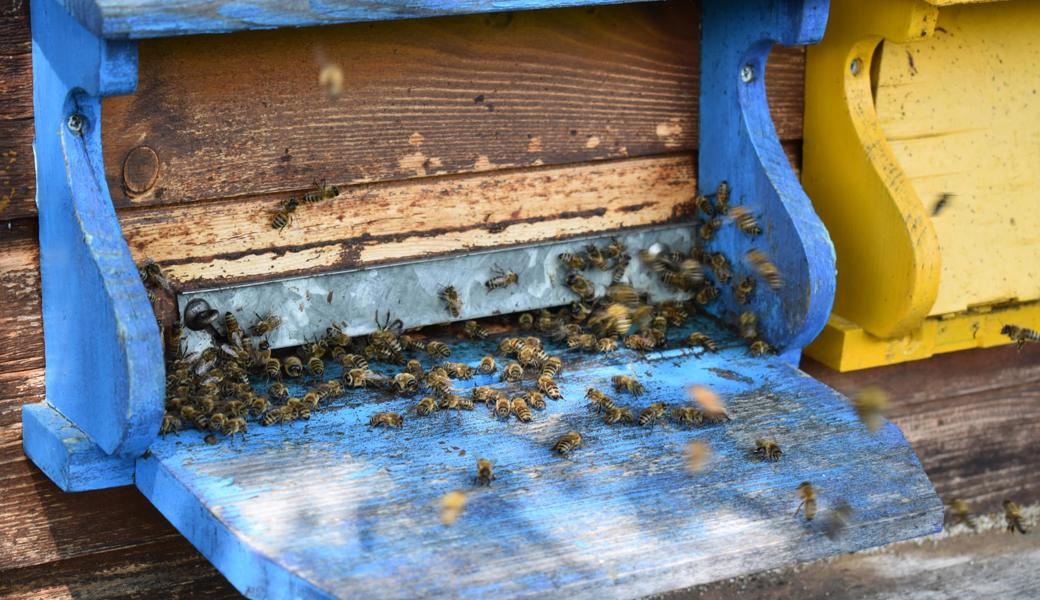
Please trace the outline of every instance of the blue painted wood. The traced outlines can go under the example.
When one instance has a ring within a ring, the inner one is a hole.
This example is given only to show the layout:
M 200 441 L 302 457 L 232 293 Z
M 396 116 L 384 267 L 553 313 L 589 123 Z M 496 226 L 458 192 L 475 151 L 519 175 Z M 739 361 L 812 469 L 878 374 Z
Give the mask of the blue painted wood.
M 135 458 L 112 456 L 100 450 L 88 436 L 46 402 L 22 406 L 23 446 L 25 452 L 36 465 L 64 491 L 85 491 L 133 484 Z
M 625 3 L 633 0 L 312 0 L 308 2 L 299 0 L 59 0 L 93 34 L 108 39 L 136 39 L 207 33 L 222 33 L 245 30 L 315 26 L 342 23 L 375 21 L 522 10 Z
M 163 411 L 164 379 L 161 342 L 156 321 L 117 220 L 104 177 L 100 131 L 100 97 L 131 91 L 136 84 L 136 48 L 125 42 L 103 42 L 84 29 L 53 0 L 38 0 L 32 4 L 34 103 L 42 295 L 45 341 L 47 403 L 89 438 L 101 454 L 133 458 L 145 450 L 157 434 Z M 25 412 L 26 448 L 42 447 L 31 437 L 59 421 L 52 419 L 32 419 L 36 412 Z M 56 460 L 55 464 L 38 464 L 47 473 L 60 472 L 74 457 L 70 454 L 61 461 L 55 451 L 29 454 L 35 460 Z M 77 480 L 77 487 L 106 486 L 113 479 L 100 470 L 92 484 Z M 75 133 L 67 126 L 70 114 L 82 116 L 83 130 Z M 80 453 L 80 440 L 65 450 Z M 50 430 L 49 435 L 62 439 L 60 430 Z
M 801 350 L 821 331 L 830 313 L 835 289 L 835 259 L 830 237 L 801 187 L 780 144 L 770 114 L 765 90 L 766 60 L 774 43 L 789 45 L 813 44 L 820 40 L 826 27 L 828 0 L 707 0 L 703 1 L 700 110 L 701 118 L 698 184 L 702 192 L 713 192 L 721 181 L 729 181 L 733 196 L 730 204 L 750 207 L 765 231 L 760 237 L 749 237 L 733 227 L 723 227 L 708 248 L 725 253 L 735 264 L 735 273 L 742 275 L 753 272 L 742 259 L 751 248 L 763 250 L 780 270 L 785 284 L 777 294 L 760 282 L 749 306 L 759 317 L 763 336 L 795 365 Z M 723 289 L 721 317 L 735 323 L 742 308 L 733 299 L 731 287 Z
M 253 598 L 562 596 L 584 598 L 636 597 L 930 533 L 941 528 L 942 506 L 911 448 L 893 424 L 868 434 L 844 398 L 777 358 L 749 358 L 744 344 L 708 321 L 696 326 L 718 337 L 724 349 L 699 358 L 683 348 L 640 356 L 625 350 L 607 358 L 568 354 L 560 383 L 565 399 L 552 402 L 528 424 L 494 419 L 486 409 L 421 417 L 407 411 L 417 401 L 370 392 L 353 392 L 306 421 L 286 426 L 253 426 L 245 436 L 208 446 L 197 431 L 161 438 L 138 464 L 135 481 L 144 494 L 240 591 Z M 727 400 L 732 422 L 686 430 L 668 422 L 653 428 L 609 426 L 585 407 L 584 391 L 589 384 L 607 391 L 613 374 L 636 375 L 649 390 L 643 397 L 614 396 L 636 410 L 654 401 L 683 404 L 689 383 L 709 385 Z M 818 488 L 820 516 L 812 524 L 794 516 L 797 484 L 807 479 Z M 692 475 L 684 469 L 683 449 L 692 440 L 709 443 L 714 455 L 706 471 Z M 849 529 L 833 541 L 824 534 L 826 515 L 844 498 L 854 510 Z M 449 528 L 439 521 L 439 498 L 458 489 L 469 497 L 461 518 Z M 750 457 L 757 437 L 774 437 L 785 453 L 778 463 L 764 463 Z M 570 429 L 585 436 L 585 446 L 564 459 L 551 452 L 552 441 Z M 389 409 L 406 415 L 400 431 L 373 430 L 366 425 L 372 413 Z M 496 342 L 461 343 L 451 340 L 455 359 L 473 363 Z M 473 486 L 476 458 L 492 459 L 497 479 L 487 489 Z M 457 385 L 499 384 L 487 376 Z

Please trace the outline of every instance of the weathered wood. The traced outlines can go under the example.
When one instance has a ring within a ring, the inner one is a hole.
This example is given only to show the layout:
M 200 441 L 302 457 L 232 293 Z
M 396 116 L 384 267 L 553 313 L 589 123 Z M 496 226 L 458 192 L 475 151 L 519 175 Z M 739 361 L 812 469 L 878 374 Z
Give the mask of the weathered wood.
M 0 55 L 27 54 L 31 52 L 31 47 L 29 9 L 29 0 L 0 0 Z
M 271 227 L 271 215 L 285 196 L 212 203 L 189 203 L 162 208 L 122 211 L 121 221 L 135 260 L 150 258 L 162 263 L 170 279 L 187 288 L 266 279 L 367 265 L 398 259 L 431 256 L 466 249 L 470 250 L 590 234 L 625 227 L 664 223 L 680 217 L 681 205 L 693 197 L 695 186 L 693 159 L 688 154 L 670 157 L 638 159 L 571 166 L 346 187 L 338 198 L 298 208 L 294 224 L 280 232 Z
M 32 119 L 0 120 L 0 220 L 12 219 L 35 215 L 35 170 L 33 150 L 33 137 L 34 127 Z
M 30 22 L 27 0 L 0 0 L 0 220 L 35 215 L 35 176 L 32 143 L 33 133 L 31 88 L 32 84 Z
M 557 11 L 357 25 L 302 31 L 254 32 L 217 37 L 148 41 L 140 45 L 140 83 L 136 95 L 106 100 L 103 126 L 106 170 L 116 205 L 171 203 L 293 190 L 309 186 L 316 178 L 344 184 L 695 150 L 698 136 L 697 90 L 699 53 L 697 5 L 675 2 Z M 769 81 L 782 140 L 799 138 L 802 60 L 800 51 L 778 53 Z M 155 150 L 161 167 L 154 189 L 131 199 L 122 178 L 125 156 L 142 144 Z M 344 76 L 342 95 L 332 102 L 317 82 L 324 63 L 339 64 Z
M 40 311 L 39 261 L 36 237 L 36 219 L 26 219 L 13 222 L 10 229 L 0 227 L 0 322 L 0 428 L 20 421 L 19 409 L 21 402 L 36 401 L 42 398 L 43 388 L 42 372 L 44 363 L 42 325 Z
M 33 114 L 32 93 L 32 79 L 31 75 L 32 61 L 30 53 L 7 54 L 0 52 L 0 120 L 31 119 Z

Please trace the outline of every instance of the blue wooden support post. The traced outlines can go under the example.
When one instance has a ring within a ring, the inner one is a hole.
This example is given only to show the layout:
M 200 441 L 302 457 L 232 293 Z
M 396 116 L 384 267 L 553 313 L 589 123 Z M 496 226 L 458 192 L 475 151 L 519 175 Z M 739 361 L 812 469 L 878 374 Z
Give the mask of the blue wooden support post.
M 101 97 L 132 92 L 137 83 L 137 51 L 134 43 L 105 41 L 86 30 L 54 0 L 34 0 L 32 7 L 35 142 L 46 368 L 46 403 L 23 407 L 24 450 L 42 470 L 64 490 L 86 490 L 132 483 L 133 463 L 155 439 L 162 418 L 164 385 L 162 345 L 156 320 L 119 225 L 105 180 L 101 147 Z
M 733 192 L 730 204 L 748 206 L 764 229 L 763 235 L 751 238 L 734 227 L 723 227 L 709 245 L 710 251 L 721 251 L 733 261 L 735 278 L 752 272 L 744 257 L 752 247 L 764 251 L 780 270 L 784 286 L 774 294 L 760 281 L 748 307 L 758 315 L 762 336 L 795 365 L 802 349 L 823 329 L 832 306 L 835 288 L 835 257 L 831 240 L 804 192 L 782 148 L 770 114 L 765 87 L 767 57 L 774 44 L 801 45 L 816 43 L 822 38 L 827 20 L 829 0 L 707 0 L 703 1 L 700 98 L 700 131 L 698 183 L 703 194 L 713 192 L 721 181 L 728 181 Z M 734 301 L 731 287 L 722 285 L 721 318 L 734 323 L 743 308 Z

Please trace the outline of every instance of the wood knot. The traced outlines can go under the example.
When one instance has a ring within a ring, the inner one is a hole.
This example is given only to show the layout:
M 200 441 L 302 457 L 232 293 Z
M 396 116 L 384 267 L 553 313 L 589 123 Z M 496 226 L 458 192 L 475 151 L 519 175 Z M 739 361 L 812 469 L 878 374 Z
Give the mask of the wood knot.
M 129 197 L 139 196 L 148 192 L 154 187 L 157 181 L 159 172 L 159 159 L 155 151 L 147 146 L 138 146 L 129 151 L 123 163 L 122 176 L 124 189 Z

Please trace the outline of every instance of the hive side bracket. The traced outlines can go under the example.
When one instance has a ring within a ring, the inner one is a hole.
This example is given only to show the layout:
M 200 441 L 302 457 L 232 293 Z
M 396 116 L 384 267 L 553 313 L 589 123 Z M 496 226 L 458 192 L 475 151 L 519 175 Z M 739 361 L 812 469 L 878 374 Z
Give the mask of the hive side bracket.
M 104 41 L 90 33 L 53 0 L 39 0 L 32 3 L 35 142 L 46 369 L 46 402 L 23 408 L 24 450 L 47 475 L 66 491 L 78 491 L 132 483 L 132 463 L 156 438 L 162 417 L 164 378 L 161 341 L 156 320 L 112 206 L 103 170 L 100 125 L 101 97 L 132 92 L 136 85 L 137 51 L 133 43 Z
M 814 44 L 822 37 L 828 14 L 828 0 L 753 0 L 735 3 L 722 0 L 710 0 L 703 4 L 700 110 L 699 183 L 702 192 L 713 192 L 720 182 L 727 181 L 734 193 L 730 205 L 744 205 L 753 211 L 765 231 L 760 236 L 750 237 L 733 227 L 723 227 L 708 246 L 711 251 L 722 251 L 733 262 L 735 279 L 752 272 L 744 257 L 751 248 L 763 250 L 777 266 L 784 280 L 781 289 L 773 292 L 760 282 L 749 306 L 759 317 L 762 336 L 796 364 L 801 351 L 824 326 L 832 304 L 835 286 L 835 257 L 830 238 L 802 188 L 780 144 L 771 116 L 765 91 L 766 63 L 773 44 L 792 45 Z M 737 319 L 736 311 L 745 310 L 735 302 L 730 286 L 723 286 L 720 306 L 737 307 L 733 313 L 718 315 L 731 322 Z

